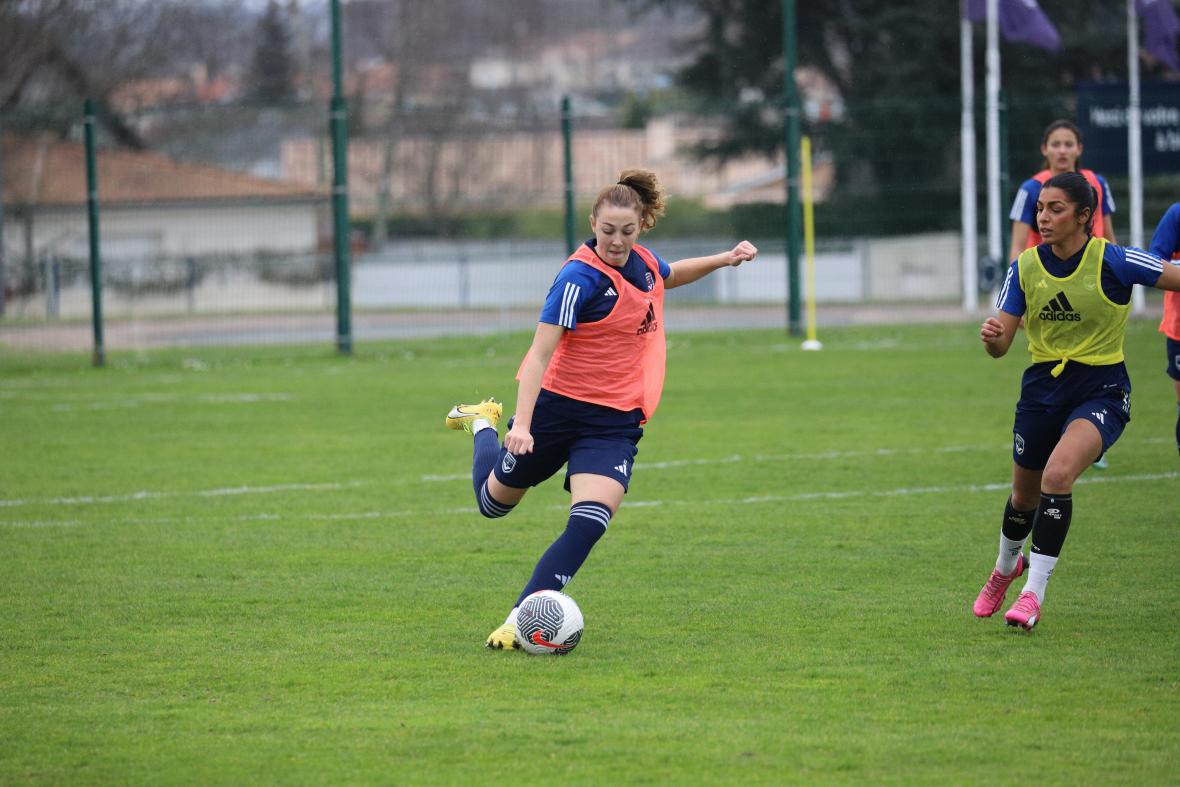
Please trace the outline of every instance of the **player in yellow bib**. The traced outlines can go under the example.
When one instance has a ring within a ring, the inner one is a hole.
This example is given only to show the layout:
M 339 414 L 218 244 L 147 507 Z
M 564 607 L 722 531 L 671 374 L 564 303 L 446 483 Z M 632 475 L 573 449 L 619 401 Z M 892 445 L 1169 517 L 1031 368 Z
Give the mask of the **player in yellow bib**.
M 1124 362 L 1123 342 L 1134 284 L 1180 292 L 1180 269 L 1141 249 L 1119 246 L 1091 235 L 1098 196 L 1085 177 L 1073 171 L 1049 177 L 1038 195 L 1036 217 L 1042 244 L 1022 252 L 1011 266 L 999 296 L 997 315 L 984 321 L 979 335 L 989 356 L 1000 358 L 1007 353 L 1023 316 L 1033 363 L 1024 373 L 1014 423 L 1012 492 L 1005 509 L 997 564 L 973 605 L 976 617 L 990 617 L 1002 606 L 1008 586 L 1028 568 L 1028 577 L 1019 598 L 1005 614 L 1007 624 L 1031 630 L 1040 620 L 1046 585 L 1056 565 L 1072 519 L 1072 488 L 1078 477 L 1113 445 L 1130 419 L 1131 386 Z M 1026 559 L 1021 549 L 1031 532 L 1031 555 Z

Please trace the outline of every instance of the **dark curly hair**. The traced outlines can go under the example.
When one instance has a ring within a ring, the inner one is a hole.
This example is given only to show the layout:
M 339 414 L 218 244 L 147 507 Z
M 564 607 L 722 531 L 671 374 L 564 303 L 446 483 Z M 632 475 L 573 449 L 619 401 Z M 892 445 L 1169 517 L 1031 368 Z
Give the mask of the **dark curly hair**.
M 1042 194 L 1045 188 L 1058 188 L 1065 193 L 1070 202 L 1075 203 L 1075 215 L 1080 215 L 1082 210 L 1089 210 L 1090 214 L 1087 220 L 1085 228 L 1088 233 L 1092 231 L 1094 214 L 1097 204 L 1097 194 L 1094 188 L 1084 176 L 1076 172 L 1064 172 L 1050 177 L 1042 186 Z

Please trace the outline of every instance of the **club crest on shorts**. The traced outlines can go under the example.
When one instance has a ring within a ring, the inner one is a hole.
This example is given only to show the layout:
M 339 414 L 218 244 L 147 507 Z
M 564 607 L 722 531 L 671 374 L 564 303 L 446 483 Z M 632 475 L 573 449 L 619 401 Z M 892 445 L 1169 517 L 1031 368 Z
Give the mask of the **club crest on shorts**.
M 1023 455 L 1025 448 L 1025 442 L 1023 437 L 1018 433 L 1015 434 L 1014 442 L 1015 450 L 1018 455 Z
M 515 456 L 511 453 L 506 452 L 502 460 L 502 465 L 501 465 L 503 473 L 509 474 L 514 470 L 517 461 Z

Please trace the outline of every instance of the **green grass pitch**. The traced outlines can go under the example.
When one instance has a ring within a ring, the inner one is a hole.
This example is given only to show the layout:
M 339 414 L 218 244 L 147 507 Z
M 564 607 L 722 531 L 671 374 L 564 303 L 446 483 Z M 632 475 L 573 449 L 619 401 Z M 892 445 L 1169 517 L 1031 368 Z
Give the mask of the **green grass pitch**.
M 641 444 L 632 492 L 571 587 L 588 620 L 581 646 L 565 659 L 486 651 L 482 640 L 503 618 L 538 557 L 564 525 L 568 499 L 554 478 L 502 521 L 477 516 L 469 484 L 470 437 L 443 429 L 444 412 L 455 402 L 496 394 L 511 406 L 526 336 L 363 345 L 348 359 L 321 348 L 187 350 L 112 357 L 106 369 L 92 369 L 83 357 L 0 355 L 0 784 L 494 783 L 771 784 L 1166 783 L 1180 775 L 1180 527 L 1174 397 L 1155 325 L 1138 321 L 1127 336 L 1135 415 L 1104 471 L 1089 470 L 1075 491 L 1074 523 L 1036 631 L 1029 635 L 971 615 L 970 605 L 992 565 L 1010 470 L 1011 417 L 1026 355 L 1023 339 L 999 362 L 985 356 L 973 324 L 827 330 L 823 352 L 807 353 L 779 332 L 688 333 L 671 336 L 666 397 Z

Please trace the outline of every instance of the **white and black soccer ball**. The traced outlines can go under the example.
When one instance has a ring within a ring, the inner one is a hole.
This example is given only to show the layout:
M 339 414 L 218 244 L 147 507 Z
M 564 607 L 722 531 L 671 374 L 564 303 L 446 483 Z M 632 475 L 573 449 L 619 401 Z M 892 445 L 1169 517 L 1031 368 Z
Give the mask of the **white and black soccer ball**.
M 529 595 L 519 606 L 517 614 L 517 636 L 523 649 L 527 652 L 536 655 L 564 655 L 570 653 L 579 643 L 584 627 L 583 615 L 577 604 L 570 596 L 555 590 L 542 590 Z

